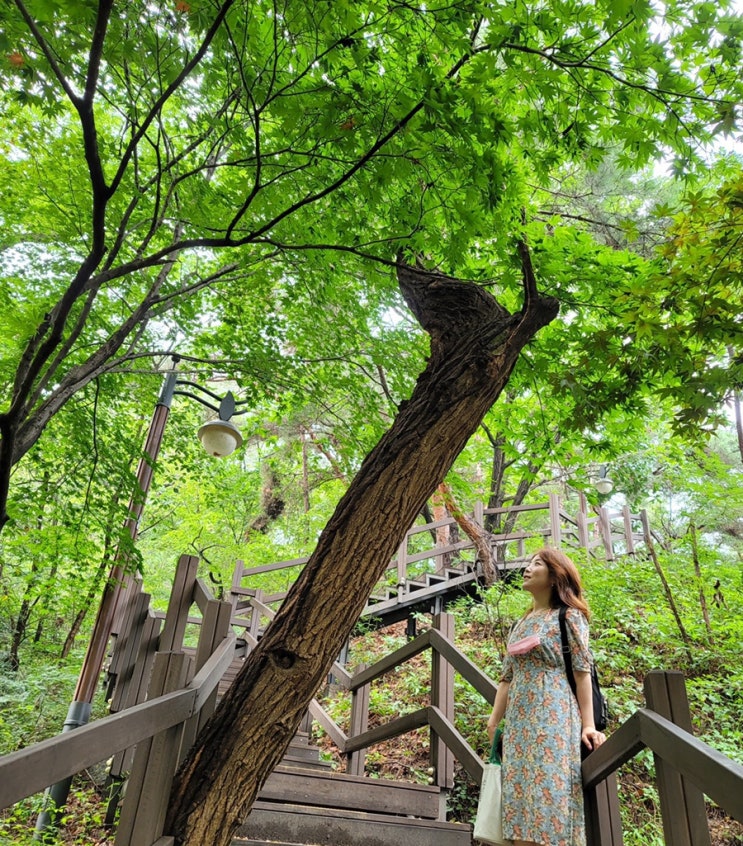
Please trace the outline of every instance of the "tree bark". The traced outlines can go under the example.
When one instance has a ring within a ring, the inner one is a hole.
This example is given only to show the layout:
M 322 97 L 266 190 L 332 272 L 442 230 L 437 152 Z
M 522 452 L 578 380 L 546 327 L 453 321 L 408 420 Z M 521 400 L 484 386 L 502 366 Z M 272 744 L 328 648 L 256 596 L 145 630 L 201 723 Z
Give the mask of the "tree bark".
M 491 533 L 466 515 L 455 500 L 450 488 L 445 482 L 438 487 L 449 511 L 459 527 L 470 539 L 474 543 L 478 559 L 481 565 L 485 585 L 491 585 L 501 576 L 493 551 L 494 539 Z
M 265 780 L 282 757 L 310 701 L 324 681 L 373 588 L 414 519 L 505 386 L 523 346 L 558 313 L 557 300 L 539 296 L 524 243 L 520 247 L 524 278 L 524 304 L 520 313 L 509 314 L 490 294 L 476 285 L 399 263 L 398 280 L 408 305 L 431 338 L 431 355 L 409 401 L 402 404 L 390 429 L 368 455 L 318 540 L 317 547 L 275 618 L 188 755 L 174 783 L 165 830 L 181 846 L 226 846 L 248 812 Z M 388 527 L 385 532 L 368 532 L 370 511 Z

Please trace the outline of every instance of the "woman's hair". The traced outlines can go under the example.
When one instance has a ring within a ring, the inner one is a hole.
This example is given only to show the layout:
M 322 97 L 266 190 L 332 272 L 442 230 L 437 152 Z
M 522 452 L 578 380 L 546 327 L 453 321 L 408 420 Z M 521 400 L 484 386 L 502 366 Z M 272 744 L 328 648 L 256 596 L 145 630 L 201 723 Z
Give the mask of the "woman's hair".
M 575 565 L 569 557 L 559 549 L 545 547 L 533 554 L 532 558 L 539 556 L 548 568 L 553 584 L 550 603 L 553 608 L 557 608 L 562 605 L 578 609 L 588 618 L 590 614 L 587 604 L 583 596 L 583 589 L 579 573 Z

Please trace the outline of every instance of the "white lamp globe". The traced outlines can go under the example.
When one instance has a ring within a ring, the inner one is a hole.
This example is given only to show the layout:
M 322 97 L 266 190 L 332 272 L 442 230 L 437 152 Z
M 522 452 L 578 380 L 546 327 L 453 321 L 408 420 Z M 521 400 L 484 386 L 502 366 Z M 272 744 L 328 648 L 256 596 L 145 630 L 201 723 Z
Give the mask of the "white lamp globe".
M 595 485 L 596 490 L 601 494 L 604 495 L 611 493 L 613 486 L 613 482 L 607 477 L 603 477 L 596 480 Z
M 242 445 L 243 437 L 235 425 L 229 421 L 221 420 L 211 420 L 202 425 L 198 432 L 199 439 L 206 452 L 213 456 L 224 457 L 230 454 Z

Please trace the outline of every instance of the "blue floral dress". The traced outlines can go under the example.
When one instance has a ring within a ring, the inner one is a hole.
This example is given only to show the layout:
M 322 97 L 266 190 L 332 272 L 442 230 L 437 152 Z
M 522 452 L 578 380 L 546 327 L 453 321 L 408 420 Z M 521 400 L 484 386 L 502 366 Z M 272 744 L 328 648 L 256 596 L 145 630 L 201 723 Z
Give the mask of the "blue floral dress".
M 539 636 L 540 643 L 523 654 L 506 654 L 501 679 L 510 683 L 503 740 L 502 781 L 504 837 L 532 841 L 543 846 L 585 846 L 585 832 L 580 751 L 581 721 L 578 705 L 568 683 L 562 654 L 558 609 L 531 611 L 516 624 L 509 639 L 509 646 L 528 637 Z M 576 609 L 568 608 L 566 616 L 568 637 L 574 671 L 589 671 L 591 658 L 588 647 L 588 624 L 584 615 Z

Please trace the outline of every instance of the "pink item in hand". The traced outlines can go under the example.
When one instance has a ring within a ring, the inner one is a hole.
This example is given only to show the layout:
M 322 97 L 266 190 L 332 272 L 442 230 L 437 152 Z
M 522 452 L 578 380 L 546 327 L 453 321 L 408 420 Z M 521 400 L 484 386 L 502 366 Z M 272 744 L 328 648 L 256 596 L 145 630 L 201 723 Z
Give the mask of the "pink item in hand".
M 508 645 L 507 650 L 510 655 L 520 655 L 529 652 L 541 643 L 541 639 L 539 635 L 532 635 Z

